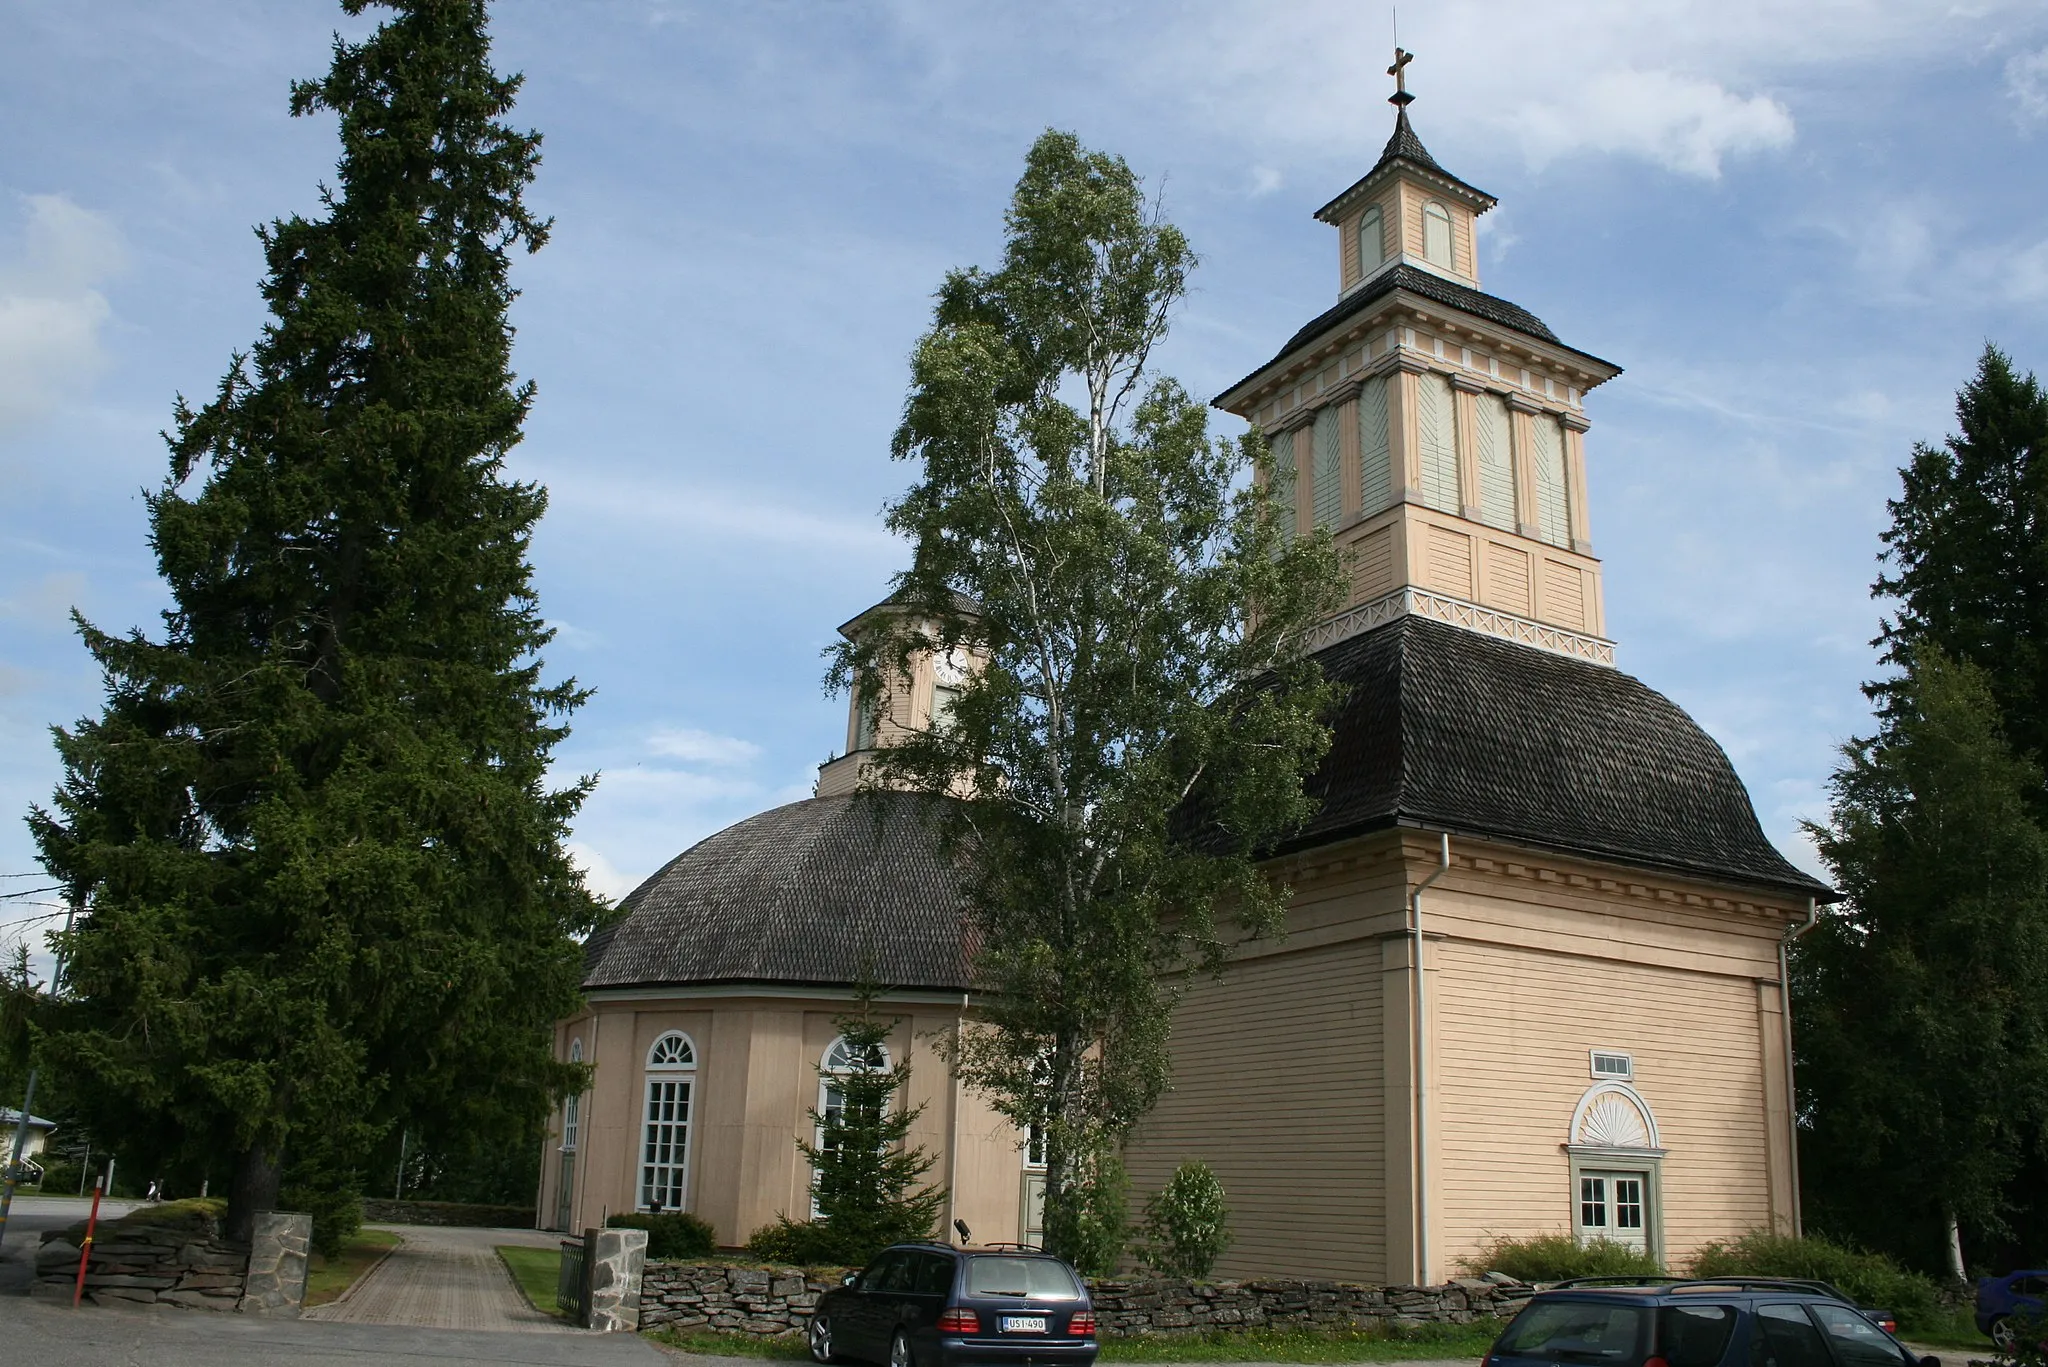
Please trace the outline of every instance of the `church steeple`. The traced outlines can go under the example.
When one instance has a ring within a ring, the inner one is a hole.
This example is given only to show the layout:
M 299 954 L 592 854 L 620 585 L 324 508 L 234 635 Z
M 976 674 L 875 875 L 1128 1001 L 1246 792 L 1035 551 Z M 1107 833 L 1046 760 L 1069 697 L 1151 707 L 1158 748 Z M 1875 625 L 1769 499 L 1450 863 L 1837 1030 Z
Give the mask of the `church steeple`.
M 1339 302 L 1299 330 L 1269 361 L 1216 399 L 1215 404 L 1263 428 L 1273 443 L 1275 476 L 1291 483 L 1298 531 L 1328 526 L 1351 564 L 1352 602 L 1320 635 L 1334 641 L 1411 612 L 1608 664 L 1614 657 L 1605 629 L 1600 574 L 1587 527 L 1584 394 L 1620 369 L 1567 345 L 1529 311 L 1481 291 L 1474 225 L 1497 200 L 1448 171 L 1426 148 L 1410 123 L 1406 69 L 1414 55 L 1396 48 L 1393 132 L 1373 168 L 1314 214 L 1338 230 Z

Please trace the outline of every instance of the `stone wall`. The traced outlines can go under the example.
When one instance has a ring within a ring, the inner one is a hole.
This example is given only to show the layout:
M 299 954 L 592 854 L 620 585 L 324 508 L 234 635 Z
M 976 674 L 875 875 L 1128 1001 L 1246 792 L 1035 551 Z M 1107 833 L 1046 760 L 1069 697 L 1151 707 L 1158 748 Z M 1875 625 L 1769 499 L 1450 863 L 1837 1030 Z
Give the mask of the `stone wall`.
M 364 1222 L 372 1224 L 400 1224 L 460 1227 L 533 1229 L 536 1225 L 535 1210 L 531 1207 L 442 1202 L 366 1199 L 362 1203 Z
M 85 1299 L 103 1305 L 113 1301 L 171 1304 L 188 1308 L 235 1311 L 243 1294 L 249 1250 L 222 1242 L 215 1233 L 179 1227 L 103 1228 L 95 1234 L 85 1281 Z M 46 1235 L 36 1257 L 37 1280 L 30 1290 L 36 1298 L 72 1300 L 81 1250 L 65 1236 L 72 1231 L 54 1231 Z
M 1400 1328 L 1511 1317 L 1525 1303 L 1533 1288 L 1499 1274 L 1453 1282 L 1438 1287 L 1374 1286 L 1328 1281 L 1270 1280 L 1208 1283 L 1102 1280 L 1090 1286 L 1104 1336 L 1162 1335 L 1266 1327 L 1332 1330 L 1380 1326 Z M 766 1339 L 801 1332 L 821 1295 L 839 1283 L 837 1274 L 819 1280 L 816 1271 L 729 1265 L 650 1262 L 645 1265 L 640 1298 L 640 1326 L 728 1332 Z

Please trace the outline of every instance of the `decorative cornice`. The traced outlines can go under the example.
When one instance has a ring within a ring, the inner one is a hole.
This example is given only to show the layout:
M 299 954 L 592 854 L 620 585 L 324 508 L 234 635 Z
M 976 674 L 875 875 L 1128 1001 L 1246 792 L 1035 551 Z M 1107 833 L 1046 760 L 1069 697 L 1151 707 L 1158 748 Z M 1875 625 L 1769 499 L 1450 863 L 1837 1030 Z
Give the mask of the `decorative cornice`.
M 1405 615 L 1416 615 L 1526 645 L 1610 667 L 1615 663 L 1613 642 L 1416 587 L 1406 586 L 1325 620 L 1304 634 L 1303 646 L 1313 653 L 1381 626 Z
M 1582 433 L 1587 432 L 1590 428 L 1590 422 L 1582 413 L 1568 410 L 1559 413 L 1558 418 L 1562 425 L 1571 430 Z
M 1449 372 L 1450 383 L 1456 389 L 1475 394 L 1487 391 L 1491 387 L 1478 377 L 1463 370 L 1456 370 Z
M 1506 401 L 1509 407 L 1516 411 L 1532 414 L 1540 414 L 1547 411 L 1544 406 L 1518 391 L 1510 391 L 1506 396 Z

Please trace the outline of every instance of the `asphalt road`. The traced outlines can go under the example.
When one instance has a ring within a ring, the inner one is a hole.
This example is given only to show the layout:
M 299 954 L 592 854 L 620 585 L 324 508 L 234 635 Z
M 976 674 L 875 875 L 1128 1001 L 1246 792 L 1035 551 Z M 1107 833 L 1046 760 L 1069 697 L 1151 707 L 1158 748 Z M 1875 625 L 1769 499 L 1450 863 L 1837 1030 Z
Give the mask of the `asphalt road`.
M 659 1367 L 669 1360 L 635 1334 L 558 1333 L 507 1333 L 334 1323 L 154 1307 L 71 1309 L 63 1304 L 0 1296 L 0 1361 L 32 1363 L 39 1367 L 108 1367 L 109 1363 L 151 1367 L 268 1367 L 282 1363 L 307 1363 L 325 1367 L 487 1367 L 498 1363 L 550 1367 Z

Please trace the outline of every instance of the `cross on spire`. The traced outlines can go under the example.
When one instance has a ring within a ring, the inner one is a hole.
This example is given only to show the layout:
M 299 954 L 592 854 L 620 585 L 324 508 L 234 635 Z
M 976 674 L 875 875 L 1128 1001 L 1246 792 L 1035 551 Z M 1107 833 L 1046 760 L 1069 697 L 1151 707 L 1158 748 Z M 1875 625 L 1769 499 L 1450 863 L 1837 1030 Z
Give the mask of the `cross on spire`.
M 1403 109 L 1416 98 L 1405 86 L 1405 67 L 1414 60 L 1414 54 L 1396 46 L 1394 62 L 1387 70 L 1387 74 L 1396 78 L 1397 88 L 1396 93 L 1389 97 L 1389 102 Z

